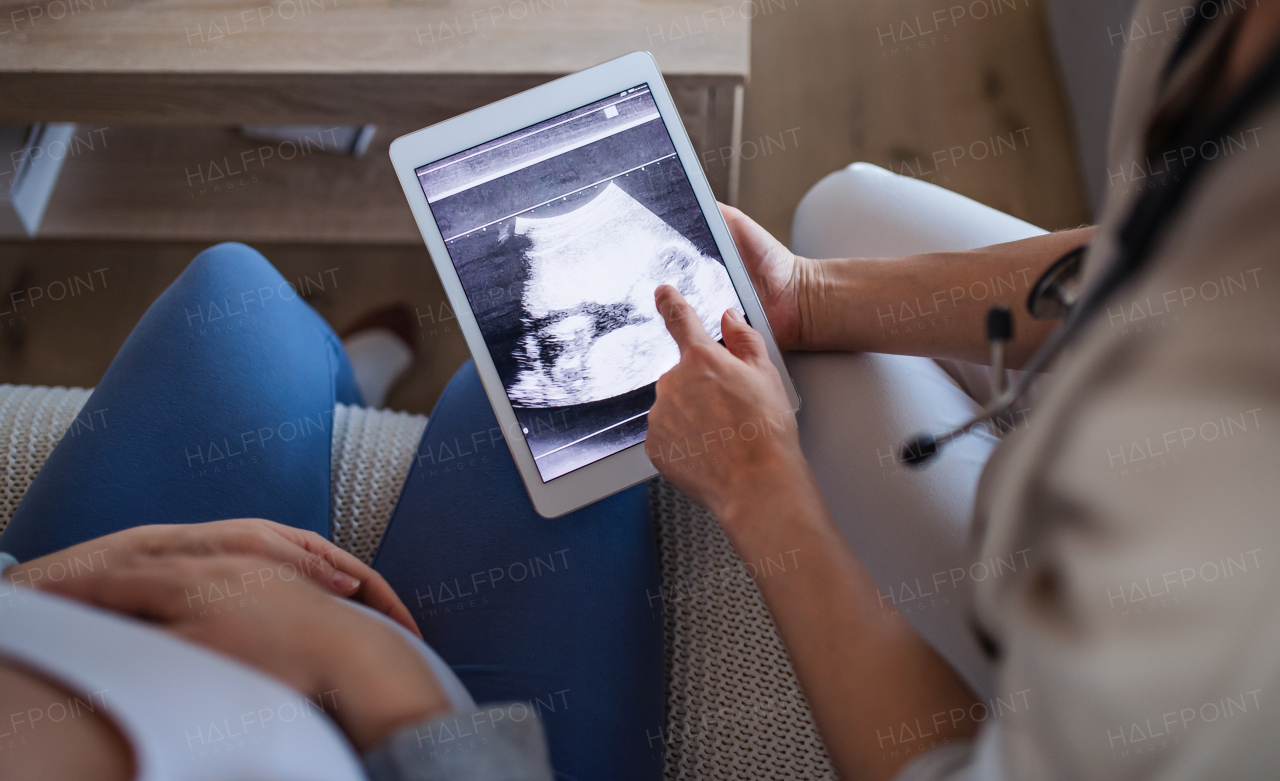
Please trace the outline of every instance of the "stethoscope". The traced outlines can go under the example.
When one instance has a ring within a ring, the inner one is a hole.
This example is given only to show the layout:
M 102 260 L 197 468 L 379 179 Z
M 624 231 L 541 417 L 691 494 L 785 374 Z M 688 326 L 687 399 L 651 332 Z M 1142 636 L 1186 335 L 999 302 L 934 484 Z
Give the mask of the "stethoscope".
M 945 445 L 982 424 L 1010 415 L 1015 402 L 1027 391 L 1037 372 L 1044 370 L 1083 329 L 1101 307 L 1118 289 L 1136 278 L 1148 260 L 1160 230 L 1183 203 L 1196 176 L 1205 168 L 1206 159 L 1200 154 L 1183 163 L 1172 184 L 1144 191 L 1118 233 L 1116 251 L 1093 285 L 1086 290 L 1083 281 L 1083 262 L 1088 246 L 1079 247 L 1064 255 L 1046 270 L 1031 289 L 1025 306 L 1034 319 L 1064 319 L 1022 368 L 1020 378 L 1005 388 L 1004 348 L 1012 338 L 1012 317 L 1003 304 L 988 311 L 987 334 L 992 350 L 992 375 L 995 398 L 969 420 L 947 431 L 922 435 L 903 444 L 902 461 L 915 467 L 928 461 Z M 1198 150 L 1204 141 L 1220 138 L 1231 131 L 1280 86 L 1280 49 L 1276 50 L 1256 75 L 1222 112 L 1200 127 L 1178 134 L 1172 149 L 1192 144 Z M 1166 80 L 1206 27 L 1204 14 L 1198 14 L 1164 71 Z

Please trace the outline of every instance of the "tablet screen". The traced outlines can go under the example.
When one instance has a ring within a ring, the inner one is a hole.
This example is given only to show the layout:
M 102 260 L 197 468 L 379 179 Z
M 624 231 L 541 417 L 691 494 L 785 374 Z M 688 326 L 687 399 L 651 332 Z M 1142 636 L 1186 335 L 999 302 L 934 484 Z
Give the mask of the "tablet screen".
M 727 308 L 743 309 L 647 83 L 416 169 L 417 176 L 544 483 L 645 440 L 656 379 L 678 362 L 679 352 L 653 302 L 659 284 L 670 283 L 684 294 L 713 338 L 720 339 L 720 320 Z

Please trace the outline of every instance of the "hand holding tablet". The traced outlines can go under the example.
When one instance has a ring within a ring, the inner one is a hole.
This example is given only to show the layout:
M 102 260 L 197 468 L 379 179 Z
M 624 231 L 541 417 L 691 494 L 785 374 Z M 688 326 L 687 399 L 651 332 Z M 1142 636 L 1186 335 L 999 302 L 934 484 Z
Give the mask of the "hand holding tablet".
M 645 446 L 652 463 L 674 484 L 695 501 L 713 512 L 734 543 L 742 510 L 753 510 L 778 496 L 777 485 L 804 486 L 807 467 L 801 451 L 793 408 L 781 375 L 770 360 L 764 337 L 746 323 L 736 309 L 727 310 L 722 319 L 723 347 L 714 342 L 687 301 L 672 287 L 663 285 L 657 291 L 658 306 L 681 351 L 681 361 L 658 382 L 657 401 L 649 412 L 649 431 Z
M 654 292 L 663 283 L 679 289 L 711 339 L 721 339 L 721 318 L 728 309 L 741 313 L 760 331 L 767 356 L 778 369 L 793 410 L 799 403 L 748 278 L 653 59 L 643 51 L 605 63 L 396 140 L 390 154 L 536 511 L 553 518 L 655 475 L 643 448 L 656 379 L 679 362 L 679 351 L 655 305 Z

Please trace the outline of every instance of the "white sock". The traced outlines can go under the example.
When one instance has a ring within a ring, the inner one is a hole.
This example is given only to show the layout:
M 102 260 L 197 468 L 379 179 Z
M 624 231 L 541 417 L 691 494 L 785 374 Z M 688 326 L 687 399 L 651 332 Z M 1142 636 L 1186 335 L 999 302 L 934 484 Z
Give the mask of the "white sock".
M 387 393 L 392 385 L 413 363 L 414 355 L 404 341 L 390 331 L 377 328 L 358 332 L 347 338 L 343 343 L 352 365 L 355 381 L 368 408 L 380 408 L 384 405 Z

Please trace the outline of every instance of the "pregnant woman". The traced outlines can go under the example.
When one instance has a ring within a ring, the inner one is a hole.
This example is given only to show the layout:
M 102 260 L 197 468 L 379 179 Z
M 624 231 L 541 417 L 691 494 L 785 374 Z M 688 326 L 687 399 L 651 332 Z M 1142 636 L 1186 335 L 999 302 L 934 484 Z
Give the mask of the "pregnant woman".
M 373 778 L 546 779 L 551 765 L 562 778 L 656 779 L 663 759 L 649 738 L 664 724 L 662 619 L 645 595 L 659 592 L 656 552 L 644 485 L 550 522 L 534 513 L 472 365 L 460 369 L 436 406 L 372 569 L 328 542 L 331 426 L 335 404 L 360 404 L 352 369 L 338 336 L 261 255 L 244 245 L 222 244 L 201 253 L 142 317 L 79 415 L 98 424 L 63 438 L 29 489 L 0 541 L 0 693 L 0 778 L 361 778 L 360 763 Z

